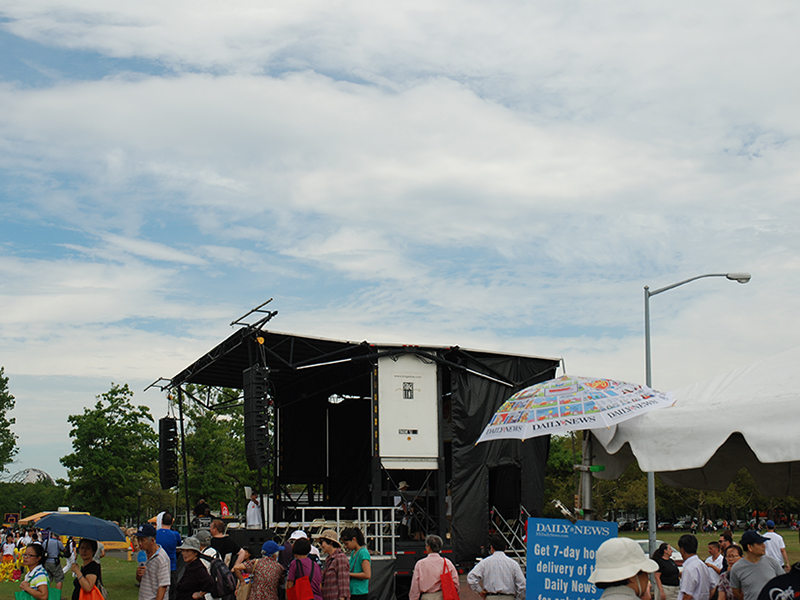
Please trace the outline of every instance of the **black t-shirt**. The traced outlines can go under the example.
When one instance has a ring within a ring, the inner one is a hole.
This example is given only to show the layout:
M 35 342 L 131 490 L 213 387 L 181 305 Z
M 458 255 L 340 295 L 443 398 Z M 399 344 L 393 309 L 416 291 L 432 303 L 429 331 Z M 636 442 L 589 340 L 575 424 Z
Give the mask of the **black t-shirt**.
M 659 566 L 659 572 L 661 575 L 661 579 L 662 585 L 676 586 L 680 585 L 679 570 L 675 562 L 671 559 L 658 558 L 654 560 Z
M 85 578 L 89 574 L 97 576 L 97 581 L 102 582 L 101 571 L 101 565 L 94 560 L 89 563 L 81 567 L 81 572 Z M 79 600 L 80 590 L 81 589 L 78 578 L 74 578 L 74 590 L 72 596 L 72 600 Z
M 800 563 L 793 566 L 789 573 L 774 578 L 768 581 L 761 590 L 758 600 L 777 600 L 785 598 L 797 598 L 800 590 Z
M 218 538 L 213 536 L 210 541 L 210 546 L 215 549 L 219 553 L 221 560 L 224 560 L 226 555 L 231 554 L 230 558 L 228 562 L 228 565 L 231 570 L 237 558 L 240 548 L 228 535 Z

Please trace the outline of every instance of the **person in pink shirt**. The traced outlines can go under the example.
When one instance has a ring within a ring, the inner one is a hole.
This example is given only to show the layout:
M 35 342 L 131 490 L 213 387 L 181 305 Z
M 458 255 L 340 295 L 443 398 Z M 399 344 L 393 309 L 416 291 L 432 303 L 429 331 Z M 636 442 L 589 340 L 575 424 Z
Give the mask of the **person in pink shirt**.
M 439 555 L 443 545 L 442 538 L 436 535 L 428 535 L 425 541 L 426 547 L 425 552 L 427 556 L 416 563 L 409 595 L 409 600 L 442 600 L 443 596 L 441 584 L 441 577 L 446 566 L 448 572 L 452 578 L 457 590 L 459 586 L 459 579 L 457 571 L 453 563 Z

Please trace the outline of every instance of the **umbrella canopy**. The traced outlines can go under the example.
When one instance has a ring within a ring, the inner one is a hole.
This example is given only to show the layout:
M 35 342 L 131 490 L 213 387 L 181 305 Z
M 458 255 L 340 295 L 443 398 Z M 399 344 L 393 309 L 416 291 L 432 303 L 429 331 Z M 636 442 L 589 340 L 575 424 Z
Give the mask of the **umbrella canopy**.
M 606 471 L 595 475 L 601 478 L 617 478 L 635 458 L 642 470 L 658 472 L 661 479 L 667 484 L 698 489 L 724 490 L 742 466 L 749 470 L 762 493 L 771 496 L 800 495 L 800 438 L 797 434 L 800 422 L 797 406 L 800 394 L 795 373 L 800 362 L 800 347 L 671 392 L 676 401 L 673 407 L 606 431 L 595 432 L 595 463 L 606 465 Z
M 58 535 L 75 536 L 100 541 L 126 541 L 125 536 L 119 526 L 114 523 L 86 514 L 53 513 L 38 520 L 36 527 L 43 529 L 48 529 Z
M 607 379 L 577 377 L 565 375 L 564 376 L 528 387 L 513 395 L 498 409 L 476 443 L 494 439 L 512 438 L 525 439 L 538 436 L 586 429 L 607 428 L 652 410 L 671 405 L 673 401 L 670 395 L 657 392 L 646 386 Z

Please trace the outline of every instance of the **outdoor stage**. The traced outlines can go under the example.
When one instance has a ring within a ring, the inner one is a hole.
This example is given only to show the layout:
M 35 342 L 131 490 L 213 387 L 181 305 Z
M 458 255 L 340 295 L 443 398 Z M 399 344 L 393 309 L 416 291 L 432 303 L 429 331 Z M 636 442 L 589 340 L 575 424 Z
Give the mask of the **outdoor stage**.
M 201 401 L 187 394 L 187 384 L 243 389 L 243 372 L 257 365 L 268 370 L 269 446 L 264 476 L 274 508 L 268 522 L 274 528 L 356 525 L 363 528 L 372 550 L 381 555 L 370 589 L 375 598 L 402 596 L 403 581 L 424 549 L 424 534 L 436 533 L 444 539 L 452 561 L 468 566 L 483 554 L 488 533 L 504 523 L 518 526 L 526 516 L 541 516 L 545 465 L 549 444 L 549 436 L 524 441 L 504 440 L 474 444 L 496 409 L 517 390 L 554 377 L 560 359 L 516 355 L 465 349 L 455 346 L 418 346 L 323 339 L 264 330 L 262 321 L 241 328 L 171 379 L 167 387 L 178 402 Z M 407 528 L 400 528 L 402 513 L 394 508 L 400 502 L 414 508 Z M 408 490 L 399 491 L 400 481 L 408 482 Z

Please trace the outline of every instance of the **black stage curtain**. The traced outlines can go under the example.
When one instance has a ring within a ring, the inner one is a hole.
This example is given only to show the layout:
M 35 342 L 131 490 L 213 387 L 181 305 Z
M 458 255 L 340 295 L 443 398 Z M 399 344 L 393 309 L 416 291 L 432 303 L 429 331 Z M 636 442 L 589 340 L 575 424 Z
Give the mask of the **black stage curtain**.
M 519 489 L 520 502 L 534 516 L 541 516 L 544 492 L 544 476 L 549 444 L 549 436 L 534 438 L 523 442 L 516 440 L 497 440 L 474 445 L 493 414 L 505 400 L 521 388 L 513 389 L 467 372 L 453 370 L 451 383 L 453 419 L 452 535 L 458 561 L 470 561 L 481 555 L 481 547 L 487 543 L 489 527 L 489 470 L 512 465 L 518 468 L 521 475 Z M 555 365 L 550 361 L 517 357 L 482 357 L 481 362 L 512 381 L 525 381 L 525 387 L 552 378 L 555 373 Z M 509 469 L 500 469 L 496 478 L 505 486 L 513 486 L 508 481 Z M 544 368 L 549 370 L 535 378 Z
M 368 399 L 349 399 L 339 404 L 329 404 L 326 399 L 318 398 L 300 400 L 283 408 L 281 418 L 281 479 L 282 483 L 325 483 L 328 497 L 324 503 L 340 506 L 367 506 L 371 504 L 369 485 L 371 481 L 370 469 L 371 445 L 371 405 Z M 326 458 L 326 435 L 328 439 L 328 455 Z

